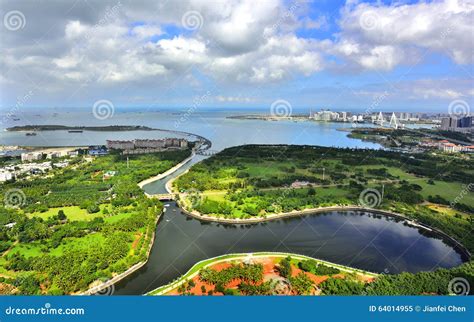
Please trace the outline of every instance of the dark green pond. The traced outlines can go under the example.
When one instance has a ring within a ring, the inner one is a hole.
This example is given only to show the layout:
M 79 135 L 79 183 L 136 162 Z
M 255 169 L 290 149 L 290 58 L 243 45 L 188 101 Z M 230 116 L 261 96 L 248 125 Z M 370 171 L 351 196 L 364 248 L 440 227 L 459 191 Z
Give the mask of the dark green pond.
M 413 272 L 433 270 L 440 267 L 448 268 L 459 265 L 466 260 L 465 256 L 440 237 L 426 230 L 409 226 L 400 220 L 389 217 L 362 212 L 332 212 L 272 221 L 253 225 L 226 225 L 214 223 L 205 223 L 189 217 L 181 213 L 172 201 L 158 224 L 155 242 L 147 265 L 115 286 L 115 294 L 143 294 L 169 282 L 183 274 L 197 262 L 204 259 L 228 253 L 267 251 L 288 252 L 302 254 L 341 264 L 376 272 L 397 273 L 404 271 Z

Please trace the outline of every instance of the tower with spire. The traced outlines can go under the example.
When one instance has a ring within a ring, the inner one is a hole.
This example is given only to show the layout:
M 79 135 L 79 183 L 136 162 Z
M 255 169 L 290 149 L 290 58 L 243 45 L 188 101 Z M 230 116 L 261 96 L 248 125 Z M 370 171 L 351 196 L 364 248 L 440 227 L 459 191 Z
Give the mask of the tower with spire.
M 382 113 L 383 112 L 379 112 L 379 113 L 376 123 L 380 125 L 380 126 L 384 126 L 383 125 L 385 121 L 384 117 Z
M 390 127 L 397 129 L 398 129 L 399 125 L 399 122 L 394 112 L 393 112 L 391 117 L 390 120 L 390 124 L 389 122 Z

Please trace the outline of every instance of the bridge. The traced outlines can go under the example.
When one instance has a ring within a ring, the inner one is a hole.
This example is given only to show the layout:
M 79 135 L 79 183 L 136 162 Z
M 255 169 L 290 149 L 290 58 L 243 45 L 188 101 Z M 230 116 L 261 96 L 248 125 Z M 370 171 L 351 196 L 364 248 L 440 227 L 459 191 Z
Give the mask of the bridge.
M 200 150 L 196 151 L 197 156 L 198 155 L 207 156 L 211 156 L 219 152 L 220 151 L 212 150 Z
M 152 198 L 156 198 L 160 200 L 161 201 L 169 201 L 174 200 L 174 194 L 167 193 L 161 194 L 147 194 L 146 192 L 147 197 Z

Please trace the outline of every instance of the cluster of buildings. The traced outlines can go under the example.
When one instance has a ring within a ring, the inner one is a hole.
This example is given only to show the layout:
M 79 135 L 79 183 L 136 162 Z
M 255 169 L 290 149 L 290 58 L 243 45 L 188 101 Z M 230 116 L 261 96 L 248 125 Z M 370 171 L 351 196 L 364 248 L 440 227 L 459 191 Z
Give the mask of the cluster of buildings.
M 186 139 L 178 138 L 166 138 L 164 139 L 146 139 L 124 140 L 107 140 L 107 148 L 115 150 L 122 150 L 124 154 L 136 154 L 157 152 L 161 151 L 165 149 L 183 149 L 188 147 L 188 142 Z
M 353 114 L 349 112 L 334 112 L 325 108 L 320 111 L 316 112 L 310 111 L 309 118 L 316 121 L 331 122 L 344 122 L 361 123 L 368 122 L 380 125 L 381 126 L 389 126 L 395 128 L 403 127 L 405 125 L 399 121 L 411 121 L 409 122 L 419 121 L 419 118 L 413 117 L 411 113 L 400 113 L 398 118 L 395 113 L 384 113 L 380 112 L 379 114 Z
M 471 116 L 466 116 L 462 117 L 445 117 L 441 118 L 441 122 L 440 129 L 442 130 L 449 131 L 466 133 L 470 133 L 471 132 L 473 127 L 472 126 L 473 117 Z
M 473 153 L 474 151 L 474 145 L 467 146 L 459 145 L 452 143 L 447 140 L 442 140 L 438 141 L 432 140 L 423 140 L 423 141 L 419 143 L 419 146 L 425 148 L 437 149 L 444 152 L 451 153 L 465 152 L 466 153 Z
M 78 155 L 78 151 L 66 151 L 60 150 L 62 151 L 50 151 L 46 152 L 42 151 L 30 152 L 22 153 L 21 156 L 21 161 L 24 162 L 41 161 L 39 160 L 50 159 L 59 158 L 68 156 L 73 157 Z
M 47 161 L 39 163 L 24 163 L 12 165 L 5 166 L 0 169 L 0 182 L 3 182 L 16 179 L 23 175 L 40 175 L 46 173 L 53 168 L 62 168 L 68 166 L 69 162 L 66 160 L 58 162 Z
M 309 118 L 317 121 L 332 122 L 364 122 L 364 116 L 362 115 L 351 114 L 350 112 L 334 112 L 328 109 L 322 109 L 317 112 L 310 111 Z
M 334 112 L 328 109 L 322 109 L 316 112 L 310 110 L 309 118 L 316 121 L 331 122 L 343 122 L 362 123 L 366 122 L 394 128 L 400 128 L 404 127 L 406 123 L 422 122 L 426 122 L 434 124 L 439 124 L 441 130 L 452 131 L 466 133 L 472 132 L 473 127 L 472 125 L 473 117 L 471 116 L 456 117 L 439 114 L 435 115 L 429 115 L 425 113 L 412 113 L 406 112 L 394 113 L 396 112 L 384 113 L 381 112 L 377 113 L 354 114 L 349 112 Z

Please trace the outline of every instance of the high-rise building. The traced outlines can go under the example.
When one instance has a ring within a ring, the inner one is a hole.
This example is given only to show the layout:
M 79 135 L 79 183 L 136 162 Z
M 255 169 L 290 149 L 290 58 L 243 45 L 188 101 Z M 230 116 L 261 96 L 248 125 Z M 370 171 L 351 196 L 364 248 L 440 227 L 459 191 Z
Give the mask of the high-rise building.
M 472 129 L 472 116 L 467 116 L 463 117 L 459 117 L 461 118 L 453 117 L 445 117 L 441 119 L 441 124 L 440 129 L 443 130 L 447 131 L 466 132 L 470 132 Z

